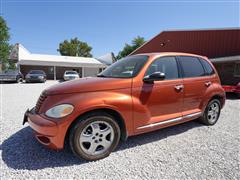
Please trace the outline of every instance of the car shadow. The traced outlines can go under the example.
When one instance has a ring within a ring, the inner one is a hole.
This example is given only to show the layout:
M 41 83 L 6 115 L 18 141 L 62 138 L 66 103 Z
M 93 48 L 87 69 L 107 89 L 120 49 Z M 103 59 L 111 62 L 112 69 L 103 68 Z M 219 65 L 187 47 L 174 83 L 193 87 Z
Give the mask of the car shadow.
M 226 99 L 235 100 L 239 100 L 240 98 L 240 96 L 239 98 L 237 93 L 233 93 L 229 92 L 227 93 L 226 94 Z
M 15 169 L 30 170 L 34 170 L 47 168 L 52 167 L 61 167 L 73 165 L 80 165 L 88 162 L 88 161 L 81 159 L 76 158 L 73 154 L 68 146 L 61 151 L 57 151 L 51 150 L 43 146 L 34 138 L 32 130 L 30 127 L 25 127 L 11 136 L 7 139 L 0 145 L 0 149 L 2 152 L 2 159 L 8 167 Z M 121 142 L 118 147 L 115 151 L 120 151 L 126 149 L 134 148 L 136 146 L 140 146 L 149 143 L 162 140 L 168 137 L 185 132 L 193 128 L 200 127 L 202 125 L 194 121 L 189 122 L 170 127 L 152 132 L 131 137 L 128 138 L 127 142 Z
M 0 81 L 0 84 L 19 84 L 17 82 L 7 81 Z

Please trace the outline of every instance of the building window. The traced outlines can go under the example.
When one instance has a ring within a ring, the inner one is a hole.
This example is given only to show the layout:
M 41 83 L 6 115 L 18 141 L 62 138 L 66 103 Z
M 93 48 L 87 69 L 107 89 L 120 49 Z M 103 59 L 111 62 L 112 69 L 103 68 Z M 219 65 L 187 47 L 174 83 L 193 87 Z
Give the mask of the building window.
M 240 77 L 240 63 L 236 63 L 235 65 L 234 72 L 234 76 L 239 77 Z

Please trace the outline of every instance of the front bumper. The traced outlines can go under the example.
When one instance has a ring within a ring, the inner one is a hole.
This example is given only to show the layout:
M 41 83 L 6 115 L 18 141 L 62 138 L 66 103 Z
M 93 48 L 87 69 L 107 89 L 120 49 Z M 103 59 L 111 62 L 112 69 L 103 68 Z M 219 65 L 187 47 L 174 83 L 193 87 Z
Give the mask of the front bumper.
M 65 76 L 64 79 L 65 81 L 77 79 L 77 77 L 73 76 Z
M 30 110 L 27 110 L 24 115 L 23 124 L 23 125 L 27 122 L 29 123 L 30 127 L 34 130 L 36 139 L 42 144 L 52 149 L 62 149 L 63 147 L 64 141 L 60 133 L 57 132 L 59 132 L 59 128 L 57 123 L 49 120 L 34 112 L 34 109 Z
M 26 78 L 26 80 L 25 78 L 26 82 L 43 82 L 44 80 L 44 78 Z
M 11 82 L 9 81 L 14 82 L 18 80 L 15 78 L 0 78 L 0 81 L 6 81 L 9 82 L 7 81 Z

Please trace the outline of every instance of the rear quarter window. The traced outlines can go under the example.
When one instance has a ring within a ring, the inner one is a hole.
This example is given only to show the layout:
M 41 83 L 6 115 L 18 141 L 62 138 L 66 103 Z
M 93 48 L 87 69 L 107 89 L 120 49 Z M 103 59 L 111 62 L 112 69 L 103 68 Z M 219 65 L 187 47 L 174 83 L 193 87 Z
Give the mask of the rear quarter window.
M 205 75 L 205 72 L 203 68 L 203 65 L 202 65 L 197 57 L 185 56 L 181 56 L 177 58 L 179 59 L 183 72 L 183 77 L 185 78 L 196 77 L 200 77 Z
M 205 70 L 205 75 L 211 75 L 215 73 L 213 68 L 212 67 L 209 63 L 209 62 L 201 58 L 199 58 L 201 63 L 202 63 L 203 66 Z

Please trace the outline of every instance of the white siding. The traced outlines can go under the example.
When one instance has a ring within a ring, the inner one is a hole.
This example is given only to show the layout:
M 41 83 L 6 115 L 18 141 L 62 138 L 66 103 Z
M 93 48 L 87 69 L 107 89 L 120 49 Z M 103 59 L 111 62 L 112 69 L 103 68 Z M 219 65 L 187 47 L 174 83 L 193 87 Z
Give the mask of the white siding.
M 92 77 L 96 76 L 99 72 L 99 68 L 96 68 L 84 67 L 84 77 Z

